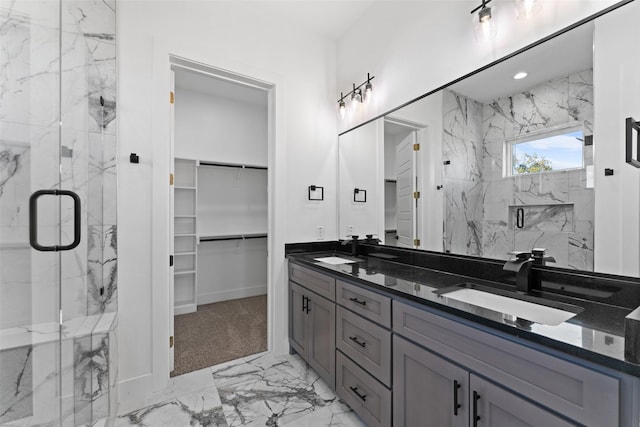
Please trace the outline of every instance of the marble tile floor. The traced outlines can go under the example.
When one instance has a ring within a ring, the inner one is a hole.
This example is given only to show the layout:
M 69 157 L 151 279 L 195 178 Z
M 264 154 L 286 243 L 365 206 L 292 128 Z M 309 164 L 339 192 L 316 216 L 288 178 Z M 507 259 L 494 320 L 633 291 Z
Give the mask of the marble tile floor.
M 117 416 L 115 427 L 136 426 L 156 427 L 169 426 L 173 427 L 192 426 L 297 426 L 365 427 L 365 425 L 349 407 L 336 396 L 323 380 L 296 355 L 275 357 L 268 353 L 262 353 L 171 378 L 167 389 L 148 398 L 145 407 Z

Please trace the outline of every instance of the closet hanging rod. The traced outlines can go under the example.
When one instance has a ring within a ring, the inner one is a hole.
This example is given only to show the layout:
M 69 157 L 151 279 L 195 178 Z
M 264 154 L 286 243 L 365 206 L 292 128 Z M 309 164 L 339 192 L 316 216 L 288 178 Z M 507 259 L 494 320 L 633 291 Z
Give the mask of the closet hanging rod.
M 251 239 L 266 238 L 268 234 L 263 234 L 240 235 L 228 236 L 216 236 L 202 237 L 198 240 L 202 242 L 213 241 L 217 241 L 240 240 L 246 240 Z
M 235 168 L 248 169 L 265 170 L 269 169 L 265 166 L 256 166 L 239 164 L 225 163 L 220 163 L 210 162 L 200 161 L 200 165 L 211 166 L 226 167 Z

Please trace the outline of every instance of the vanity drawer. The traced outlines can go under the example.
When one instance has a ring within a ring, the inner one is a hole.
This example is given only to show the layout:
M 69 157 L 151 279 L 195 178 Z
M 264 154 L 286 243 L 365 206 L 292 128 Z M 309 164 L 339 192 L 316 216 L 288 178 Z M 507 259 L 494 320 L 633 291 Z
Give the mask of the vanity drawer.
M 336 323 L 336 344 L 339 349 L 380 381 L 389 387 L 391 386 L 391 332 L 343 308 L 338 305 Z
M 335 301 L 335 279 L 331 277 L 307 268 L 294 264 L 289 264 L 289 279 L 310 290 L 332 301 Z
M 385 387 L 347 357 L 343 355 L 340 351 L 336 351 L 336 392 L 365 422 L 369 427 L 386 426 L 391 426 L 391 408 L 392 402 L 391 395 L 391 391 Z
M 391 298 L 376 293 L 342 281 L 337 279 L 336 298 L 337 303 L 366 318 L 378 323 L 383 326 L 389 328 L 391 327 Z

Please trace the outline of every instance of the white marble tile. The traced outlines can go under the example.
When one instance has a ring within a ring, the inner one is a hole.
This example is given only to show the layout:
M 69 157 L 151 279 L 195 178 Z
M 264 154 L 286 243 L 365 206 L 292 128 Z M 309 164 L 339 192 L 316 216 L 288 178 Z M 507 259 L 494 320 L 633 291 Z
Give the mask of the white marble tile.
M 315 384 L 321 383 L 320 378 L 311 384 L 301 376 L 297 368 L 286 358 L 274 358 L 268 354 L 251 359 L 244 358 L 240 363 L 211 368 L 229 426 L 244 425 L 280 425 L 289 423 L 317 410 L 331 405 L 336 399 L 335 394 L 325 395 L 326 387 L 320 387 L 321 395 L 317 394 Z
M 31 416 L 33 413 L 33 403 L 31 391 L 33 386 L 32 347 L 28 346 L 4 350 L 0 353 L 0 372 L 2 372 L 2 382 L 0 382 L 0 424 L 4 425 L 10 421 L 14 421 Z
M 483 219 L 491 221 L 500 221 L 507 222 L 509 219 L 509 206 L 515 204 L 515 196 L 513 190 L 513 178 L 505 178 L 489 181 L 485 181 L 484 190 L 484 214 Z
M 491 180 L 495 180 L 503 178 L 504 160 L 504 149 L 505 145 L 503 141 L 490 141 L 484 143 L 482 146 L 482 178 L 487 181 Z
M 485 104 L 483 110 L 483 125 L 484 143 L 489 142 L 498 141 L 503 142 L 513 138 L 516 127 L 515 118 L 513 114 L 513 99 L 510 97 L 497 99 Z
M 508 223 L 504 221 L 484 221 L 482 234 L 483 244 L 482 256 L 486 258 L 490 258 L 502 260 L 506 260 L 510 258 L 508 252 L 514 251 L 514 231 L 510 229 Z
M 569 236 L 569 240 L 568 267 L 580 270 L 593 271 L 594 267 L 593 232 L 588 233 L 571 233 Z
M 569 266 L 569 237 L 570 233 L 564 232 L 527 231 L 526 231 L 515 230 L 515 250 L 521 251 L 525 250 L 528 251 L 534 248 L 546 248 L 546 254 L 555 258 L 556 262 L 554 263 L 549 262 L 548 265 L 553 266 Z
M 199 391 L 179 396 L 166 401 L 139 409 L 118 417 L 115 422 L 115 427 L 134 426 L 173 427 L 189 426 L 196 427 L 200 426 L 205 427 L 228 426 L 223 410 L 219 403 L 215 388 L 208 388 Z
M 345 404 L 340 401 L 338 401 L 327 407 L 320 409 L 302 417 L 281 425 L 294 427 L 366 427 L 366 424 Z
M 451 163 L 447 165 L 443 165 L 443 169 L 445 178 L 473 181 L 477 181 L 482 180 L 483 148 L 481 143 L 473 143 L 460 138 L 455 137 L 445 134 L 443 137 L 443 159 Z
M 568 199 L 568 194 L 569 188 L 567 172 L 555 172 L 520 175 L 513 177 L 515 200 L 515 204 L 522 205 L 565 203 Z
M 569 122 L 568 103 L 568 77 L 563 77 L 542 84 L 522 93 L 517 94 L 513 96 L 513 109 L 512 113 L 515 118 L 515 124 L 516 126 L 514 136 L 522 136 L 534 131 L 549 128 L 561 124 Z
M 7 4 L 8 9 L 0 10 L 0 61 L 3 65 L 3 71 L 0 75 L 0 120 L 16 123 L 31 124 L 48 127 L 57 125 L 59 108 L 58 79 L 58 34 L 57 25 L 41 25 L 37 22 L 42 20 L 47 21 L 46 14 L 53 12 L 57 16 L 55 2 L 40 2 L 34 1 L 32 5 L 22 1 L 17 4 Z M 24 15 L 18 9 L 24 6 L 28 10 Z M 43 6 L 40 11 L 37 6 Z
M 594 114 L 593 83 L 593 70 L 589 69 L 584 71 L 572 74 L 568 76 L 568 81 L 569 89 L 568 100 L 569 114 L 571 119 L 576 121 L 583 122 L 589 131 L 592 127 Z

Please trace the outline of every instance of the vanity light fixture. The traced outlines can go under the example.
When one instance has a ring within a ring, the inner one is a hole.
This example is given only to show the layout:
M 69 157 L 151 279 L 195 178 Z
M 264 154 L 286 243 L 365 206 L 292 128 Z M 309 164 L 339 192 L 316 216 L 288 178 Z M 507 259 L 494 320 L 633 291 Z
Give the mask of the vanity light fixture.
M 519 72 L 514 75 L 513 78 L 513 79 L 518 80 L 522 79 L 526 77 L 527 77 L 528 73 L 523 71 L 524 72 Z
M 528 19 L 538 13 L 542 8 L 542 0 L 513 0 L 514 5 L 516 9 L 516 12 L 518 19 Z
M 373 88 L 371 81 L 375 78 L 375 76 L 371 76 L 368 72 L 367 76 L 367 80 L 357 86 L 353 82 L 353 89 L 345 95 L 341 91 L 338 103 L 339 111 L 342 118 L 344 118 L 345 113 L 346 109 L 345 99 L 350 96 L 353 108 L 359 103 L 362 103 L 367 100 L 372 96 Z M 364 92 L 362 91 L 364 86 Z
M 474 26 L 476 38 L 480 41 L 485 41 L 494 38 L 497 33 L 497 28 L 493 14 L 492 8 L 486 5 L 493 0 L 482 0 L 482 3 L 470 12 L 474 17 Z

